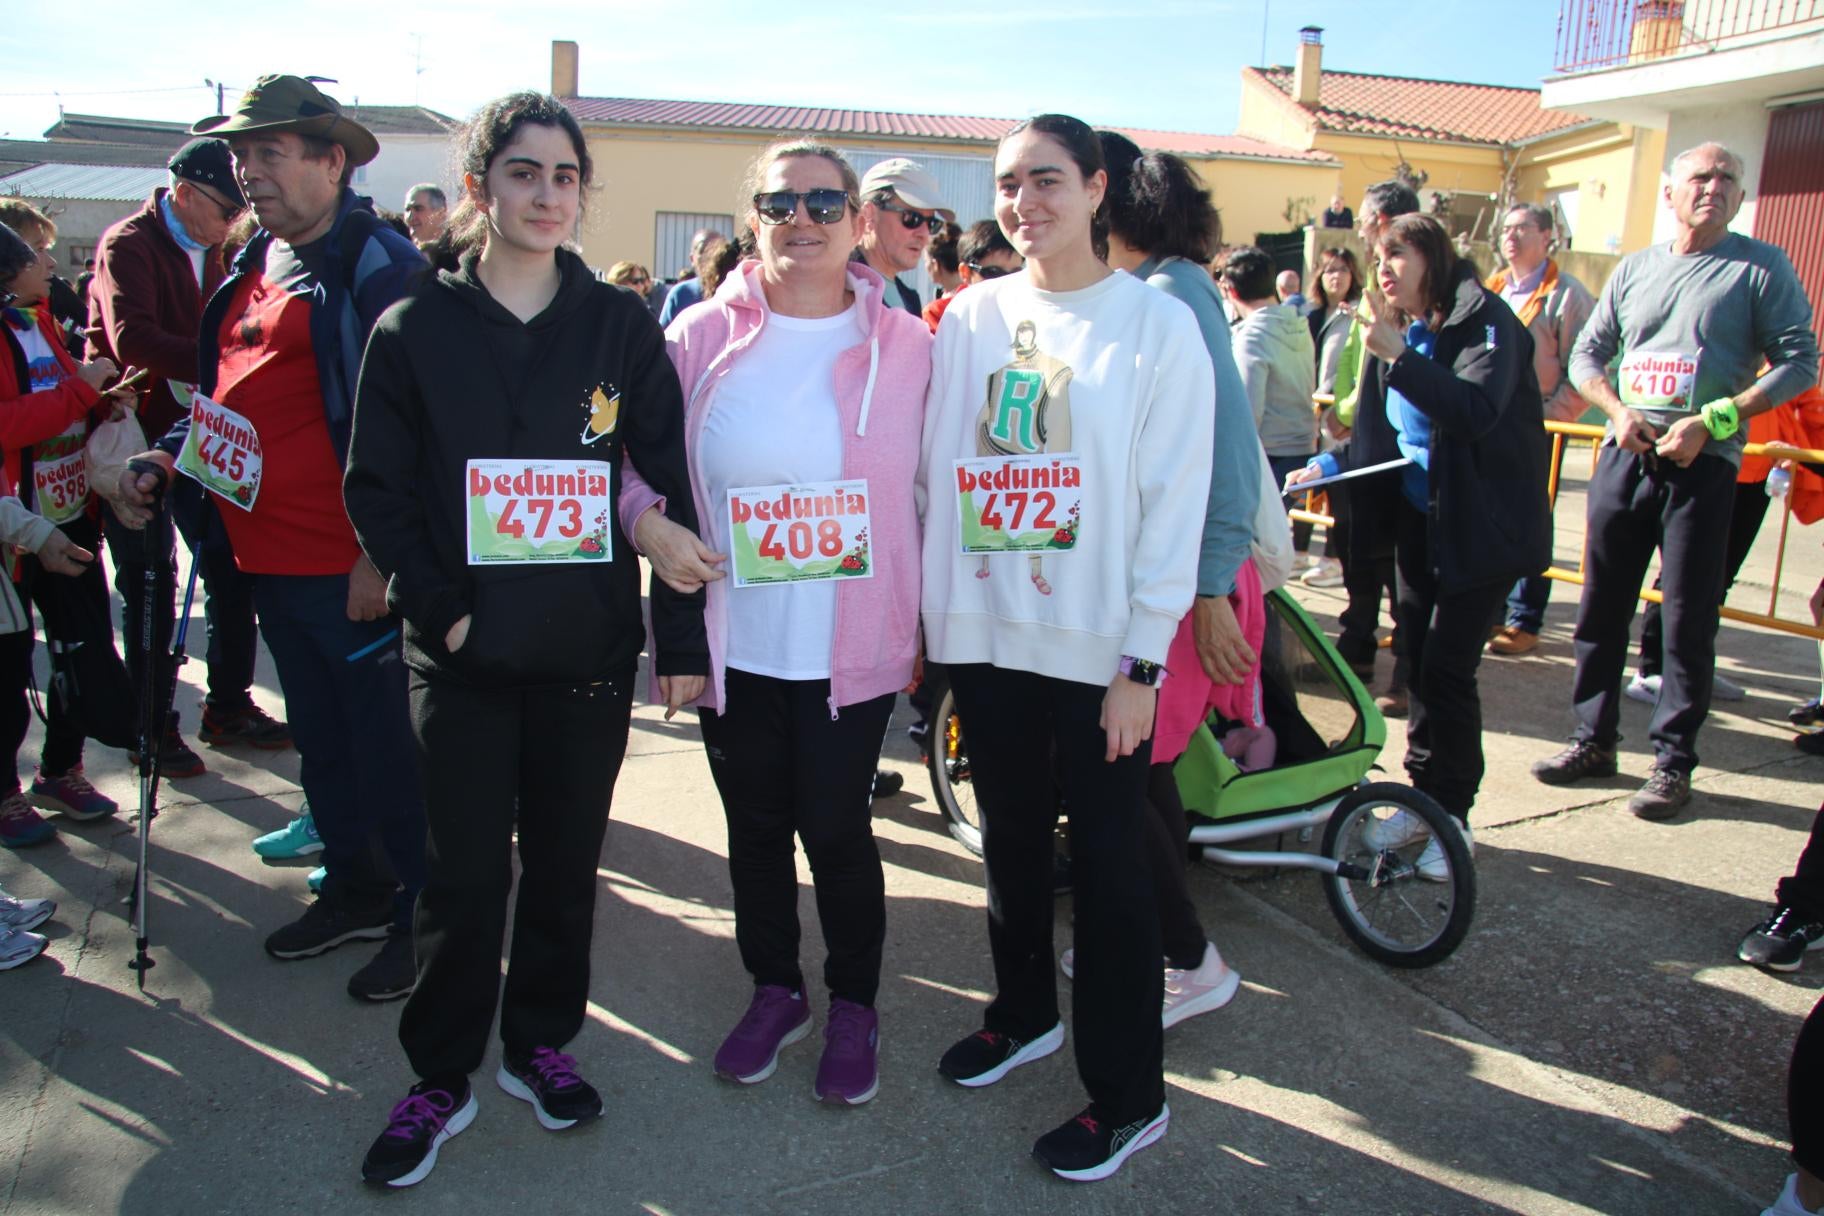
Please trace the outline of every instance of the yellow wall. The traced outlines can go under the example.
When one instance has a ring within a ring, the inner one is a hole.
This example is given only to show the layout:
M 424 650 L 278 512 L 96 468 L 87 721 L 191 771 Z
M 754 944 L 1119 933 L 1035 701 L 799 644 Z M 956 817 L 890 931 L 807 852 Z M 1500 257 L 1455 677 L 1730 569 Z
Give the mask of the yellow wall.
M 1290 104 L 1282 93 L 1275 87 L 1250 78 L 1244 72 L 1236 133 L 1281 146 L 1308 151 L 1313 147 L 1315 124 L 1297 108 Z
M 1592 253 L 1628 253 L 1649 244 L 1659 188 L 1659 168 L 1664 149 L 1665 133 L 1653 129 L 1606 124 L 1590 131 L 1578 132 L 1524 147 L 1516 166 L 1515 195 L 1521 201 L 1543 203 L 1549 193 L 1571 187 L 1578 191 L 1578 209 L 1571 250 Z
M 1344 197 L 1352 208 L 1358 205 L 1366 186 L 1392 177 L 1395 167 L 1404 158 L 1415 170 L 1428 174 L 1426 189 L 1498 194 L 1502 179 L 1502 157 L 1498 147 L 1461 146 L 1326 132 L 1320 132 L 1314 137 L 1313 148 L 1330 154 L 1342 162 L 1341 184 Z
M 592 198 L 581 240 L 585 261 L 600 268 L 623 259 L 644 263 L 652 258 L 657 212 L 738 213 L 739 187 L 750 161 L 773 138 L 693 133 L 658 134 L 585 127 L 599 188 Z M 1222 213 L 1226 238 L 1232 242 L 1251 242 L 1257 232 L 1282 232 L 1294 227 L 1283 216 L 1289 199 L 1307 198 L 1314 213 L 1327 204 L 1336 176 L 1335 168 L 1216 158 L 1187 158 L 1202 176 Z M 881 140 L 875 136 L 831 140 L 903 151 L 907 154 L 988 155 L 993 145 Z M 673 268 L 651 268 L 662 275 Z

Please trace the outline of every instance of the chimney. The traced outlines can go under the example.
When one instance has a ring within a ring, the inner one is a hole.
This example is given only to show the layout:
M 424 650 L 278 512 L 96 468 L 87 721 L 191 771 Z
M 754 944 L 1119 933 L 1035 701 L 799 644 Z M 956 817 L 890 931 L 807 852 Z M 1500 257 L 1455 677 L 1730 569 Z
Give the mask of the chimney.
M 572 41 L 552 41 L 551 92 L 558 97 L 573 97 L 579 95 L 578 61 L 579 57 L 578 43 Z
M 1293 79 L 1293 98 L 1299 104 L 1308 107 L 1316 107 L 1319 103 L 1322 56 L 1322 27 L 1307 26 L 1300 29 L 1299 34 L 1300 41 Z

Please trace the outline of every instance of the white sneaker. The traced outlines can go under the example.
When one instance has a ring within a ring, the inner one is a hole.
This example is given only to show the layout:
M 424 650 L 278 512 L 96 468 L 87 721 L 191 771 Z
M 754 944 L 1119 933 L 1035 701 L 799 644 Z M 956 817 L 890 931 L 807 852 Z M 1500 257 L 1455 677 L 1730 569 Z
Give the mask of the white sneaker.
M 1720 672 L 1713 673 L 1712 700 L 1731 702 L 1737 702 L 1745 700 L 1747 696 L 1746 689 L 1723 676 Z
M 32 930 L 54 915 L 56 904 L 47 899 L 16 899 L 0 888 L 0 927 L 21 930 Z
M 1427 835 L 1429 831 L 1423 819 L 1409 811 L 1399 810 L 1383 818 L 1374 819 L 1364 826 L 1361 839 L 1367 847 L 1376 851 L 1400 848 Z
M 34 958 L 45 949 L 48 943 L 45 937 L 36 933 L 7 926 L 0 926 L 0 970 L 8 970 L 19 966 Z
M 1657 704 L 1662 678 L 1658 675 L 1646 675 L 1636 674 L 1625 688 L 1624 693 L 1629 699 L 1649 705 Z
M 1343 585 L 1344 577 L 1340 560 L 1328 557 L 1324 557 L 1302 575 L 1301 580 L 1304 585 L 1314 588 L 1335 588 Z
M 1239 987 L 1239 974 L 1225 964 L 1212 942 L 1207 944 L 1201 965 L 1191 971 L 1166 967 L 1164 974 L 1164 995 L 1162 1011 L 1162 1026 L 1166 1030 L 1191 1017 L 1223 1007 L 1233 999 Z
M 1816 1212 L 1801 1205 L 1797 1195 L 1797 1173 L 1788 1176 L 1780 1195 L 1773 1205 L 1763 1210 L 1761 1216 L 1817 1216 Z
M 1437 837 L 1433 835 L 1414 864 L 1419 876 L 1426 881 L 1441 883 L 1448 881 L 1450 876 L 1448 859 Z M 1460 824 L 1460 832 L 1472 858 L 1474 853 L 1473 834 L 1468 824 Z

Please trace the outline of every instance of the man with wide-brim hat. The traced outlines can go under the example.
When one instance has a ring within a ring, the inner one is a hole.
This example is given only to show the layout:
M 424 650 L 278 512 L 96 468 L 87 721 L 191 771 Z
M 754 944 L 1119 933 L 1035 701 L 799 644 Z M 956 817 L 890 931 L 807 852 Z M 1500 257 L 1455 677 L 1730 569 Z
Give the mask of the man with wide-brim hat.
M 244 94 L 231 114 L 202 119 L 191 130 L 225 137 L 233 154 L 236 181 L 260 224 L 201 317 L 199 404 L 141 456 L 161 472 L 120 478 L 122 521 L 143 523 L 153 517 L 157 490 L 175 480 L 174 509 L 181 523 L 193 506 L 220 519 L 240 570 L 251 578 L 255 603 L 302 759 L 301 778 L 326 866 L 321 896 L 298 920 L 266 938 L 267 954 L 285 960 L 313 957 L 352 940 L 385 940 L 385 947 L 348 981 L 350 994 L 369 1001 L 403 998 L 416 981 L 409 917 L 424 874 L 425 825 L 398 623 L 388 615 L 384 582 L 360 548 L 342 503 L 341 482 L 351 435 L 355 383 L 366 338 L 376 322 L 429 268 L 410 239 L 386 226 L 347 184 L 353 167 L 375 159 L 378 141 L 308 78 L 266 75 Z

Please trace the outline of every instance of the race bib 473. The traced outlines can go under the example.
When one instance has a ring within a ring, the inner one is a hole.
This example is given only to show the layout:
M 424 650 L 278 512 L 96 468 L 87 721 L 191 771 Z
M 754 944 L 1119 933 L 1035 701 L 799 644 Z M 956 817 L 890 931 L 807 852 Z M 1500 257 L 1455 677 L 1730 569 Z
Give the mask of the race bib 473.
M 870 508 L 866 479 L 808 484 L 734 488 L 728 492 L 729 530 L 735 587 L 834 579 L 872 577 L 873 569 L 869 538 Z
M 1074 453 L 1042 453 L 1031 455 L 958 459 L 954 465 L 961 552 L 967 554 L 1070 551 L 1076 546 L 1080 527 L 1083 493 L 1081 462 Z
M 465 477 L 468 565 L 579 563 L 611 560 L 614 500 L 611 494 L 611 465 L 601 461 L 533 461 L 504 459 L 467 461 Z

